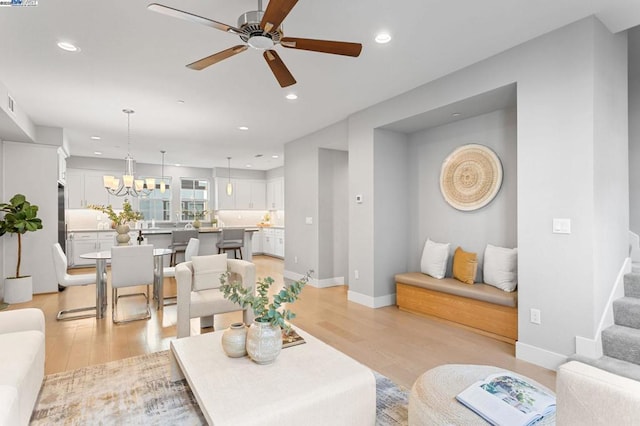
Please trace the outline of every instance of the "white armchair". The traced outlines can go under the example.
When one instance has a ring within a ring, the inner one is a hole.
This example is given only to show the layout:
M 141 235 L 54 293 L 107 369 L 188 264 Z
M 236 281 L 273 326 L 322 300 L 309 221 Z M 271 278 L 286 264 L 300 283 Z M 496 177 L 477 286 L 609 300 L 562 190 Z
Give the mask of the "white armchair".
M 217 288 L 195 291 L 193 289 L 194 274 L 193 261 L 180 263 L 176 267 L 177 295 L 177 338 L 190 336 L 190 320 L 193 318 L 212 317 L 217 314 L 242 310 L 240 306 L 224 298 L 221 291 Z M 232 259 L 227 259 L 227 270 L 240 279 L 244 286 L 253 289 L 255 285 L 255 265 L 248 261 Z M 253 311 L 244 309 L 243 320 L 247 325 L 254 320 Z

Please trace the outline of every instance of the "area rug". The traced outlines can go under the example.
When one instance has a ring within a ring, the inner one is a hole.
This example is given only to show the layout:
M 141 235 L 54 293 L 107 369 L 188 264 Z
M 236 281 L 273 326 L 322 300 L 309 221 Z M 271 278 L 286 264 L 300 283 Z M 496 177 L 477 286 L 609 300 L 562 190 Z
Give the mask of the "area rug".
M 204 425 L 206 422 L 186 381 L 170 382 L 169 351 L 164 351 L 46 376 L 30 425 Z M 377 393 L 377 425 L 406 425 L 408 394 L 385 376 L 375 373 Z

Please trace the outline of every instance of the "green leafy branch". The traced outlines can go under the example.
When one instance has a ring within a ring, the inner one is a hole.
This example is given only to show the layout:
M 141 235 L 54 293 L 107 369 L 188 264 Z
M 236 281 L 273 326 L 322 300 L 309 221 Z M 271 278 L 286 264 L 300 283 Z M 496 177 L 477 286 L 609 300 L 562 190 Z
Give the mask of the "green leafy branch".
M 268 294 L 270 287 L 276 282 L 270 277 L 257 280 L 255 295 L 252 290 L 244 286 L 238 281 L 230 282 L 230 273 L 222 274 L 220 278 L 220 290 L 223 294 L 223 297 L 239 305 L 244 309 L 251 308 L 258 322 L 267 322 L 275 326 L 279 326 L 287 332 L 291 329 L 288 321 L 296 317 L 294 312 L 284 307 L 283 304 L 292 303 L 296 301 L 299 297 L 303 288 L 308 282 L 313 271 L 308 271 L 303 278 L 286 285 L 277 293 L 273 296 L 273 300 L 270 303 Z

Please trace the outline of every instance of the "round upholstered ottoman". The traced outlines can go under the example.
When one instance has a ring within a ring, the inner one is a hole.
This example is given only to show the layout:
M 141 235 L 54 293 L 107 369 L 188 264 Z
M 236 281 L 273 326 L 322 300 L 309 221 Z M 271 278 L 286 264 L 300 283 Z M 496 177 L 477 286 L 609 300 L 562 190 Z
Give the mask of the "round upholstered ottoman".
M 455 396 L 475 382 L 483 380 L 488 376 L 502 371 L 506 371 L 523 378 L 534 385 L 555 395 L 553 391 L 531 379 L 505 369 L 491 366 L 459 364 L 448 364 L 433 368 L 420 376 L 413 385 L 409 398 L 408 419 L 410 426 L 434 425 L 485 425 L 489 424 L 484 419 L 456 400 Z M 555 414 L 542 420 L 538 425 L 555 425 Z

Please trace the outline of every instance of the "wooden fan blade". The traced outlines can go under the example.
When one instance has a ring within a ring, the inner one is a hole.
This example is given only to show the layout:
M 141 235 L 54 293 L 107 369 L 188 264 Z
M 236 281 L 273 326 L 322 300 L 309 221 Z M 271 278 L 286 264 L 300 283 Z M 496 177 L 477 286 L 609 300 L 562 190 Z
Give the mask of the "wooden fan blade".
M 195 70 L 201 70 L 207 67 L 237 54 L 245 51 L 248 47 L 245 45 L 238 45 L 233 47 L 219 52 L 199 60 L 187 65 L 188 68 Z
M 347 56 L 356 57 L 360 55 L 363 46 L 359 43 L 321 40 L 287 37 L 283 37 L 280 43 L 283 47 L 297 49 L 333 54 L 343 55 Z
M 270 0 L 261 21 L 260 26 L 265 32 L 270 32 L 274 29 L 277 29 L 296 4 L 298 0 Z
M 238 34 L 243 33 L 239 29 L 226 24 L 183 11 L 156 3 L 152 3 L 147 6 L 149 10 L 173 17 L 193 22 L 214 28 L 223 31 Z
M 263 54 L 266 61 L 275 77 L 278 81 L 281 87 L 287 87 L 291 85 L 296 84 L 296 80 L 289 71 L 284 63 L 280 58 L 276 51 L 272 50 L 266 50 Z

